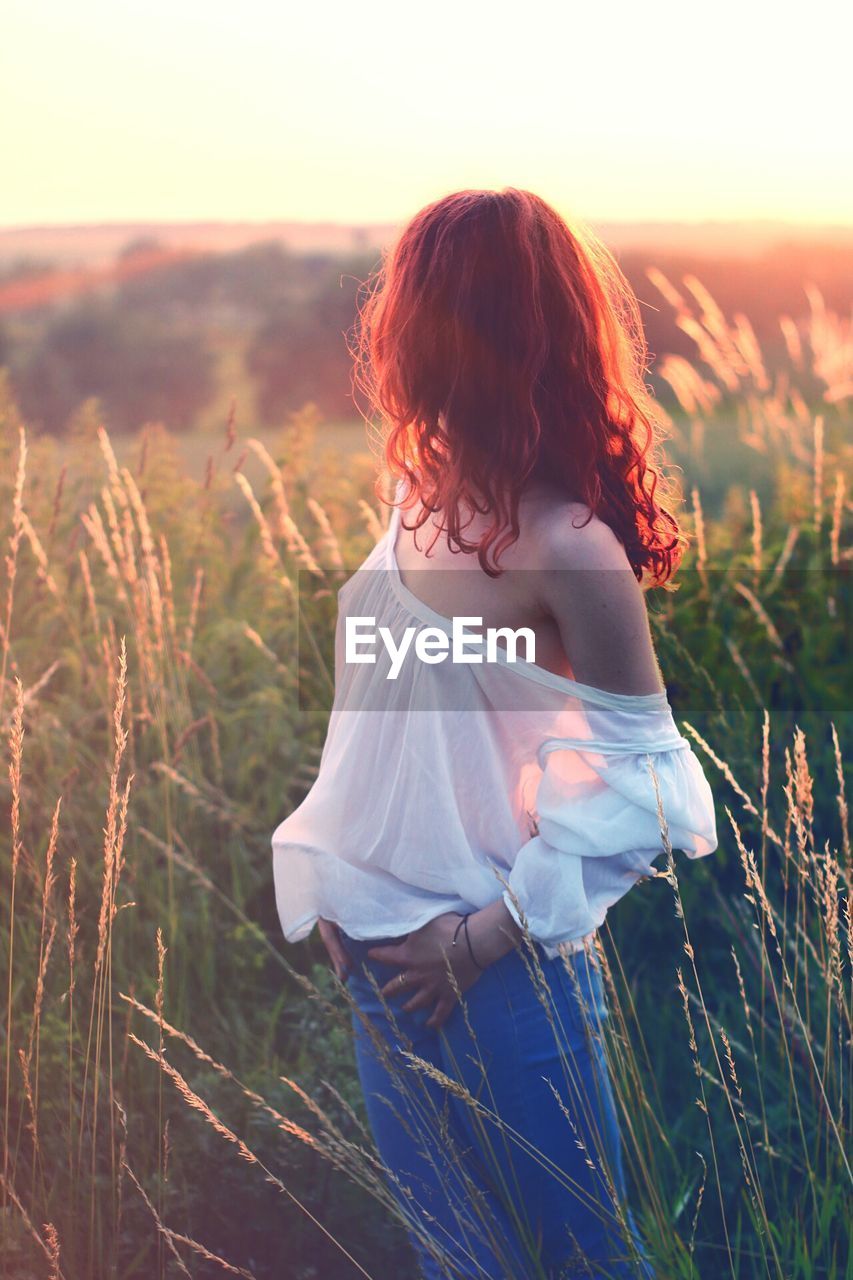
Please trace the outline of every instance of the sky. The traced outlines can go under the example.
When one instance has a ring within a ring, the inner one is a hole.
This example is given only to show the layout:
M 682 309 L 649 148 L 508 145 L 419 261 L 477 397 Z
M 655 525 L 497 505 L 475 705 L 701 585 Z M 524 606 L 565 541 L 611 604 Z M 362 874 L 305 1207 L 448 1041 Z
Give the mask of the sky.
M 0 171 L 3 175 L 0 226 L 150 220 L 288 220 L 357 223 L 402 221 L 431 200 L 461 187 L 528 187 L 564 211 L 592 221 L 772 219 L 853 225 L 853 137 L 847 93 L 853 10 L 837 0 L 771 4 L 749 0 L 619 2 L 434 0 L 416 5 L 400 0 L 284 0 L 145 0 L 4 0 L 0 60 Z

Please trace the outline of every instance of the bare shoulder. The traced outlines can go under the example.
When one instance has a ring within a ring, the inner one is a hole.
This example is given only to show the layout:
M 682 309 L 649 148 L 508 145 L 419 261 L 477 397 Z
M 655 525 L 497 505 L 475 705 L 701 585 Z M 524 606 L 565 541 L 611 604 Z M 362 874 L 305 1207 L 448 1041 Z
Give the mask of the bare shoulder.
M 623 544 L 610 526 L 581 502 L 531 497 L 528 507 L 527 536 L 530 541 L 530 561 L 538 567 L 530 582 L 536 587 L 537 603 L 555 622 L 576 680 L 613 692 L 640 695 L 661 692 L 665 688 L 653 645 L 644 592 L 635 576 Z
M 543 571 L 573 569 L 630 569 L 630 564 L 623 545 L 611 527 L 582 502 L 548 497 L 530 502 L 528 509 L 528 539 L 538 567 Z

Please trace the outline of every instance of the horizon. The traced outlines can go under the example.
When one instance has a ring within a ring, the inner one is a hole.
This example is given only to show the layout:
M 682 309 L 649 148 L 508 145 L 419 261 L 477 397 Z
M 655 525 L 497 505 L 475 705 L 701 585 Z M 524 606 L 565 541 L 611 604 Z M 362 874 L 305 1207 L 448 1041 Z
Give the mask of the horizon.
M 14 272 L 20 267 L 41 263 L 46 271 L 114 271 L 131 245 L 170 255 L 236 253 L 261 244 L 276 244 L 291 254 L 319 253 L 339 257 L 389 250 L 403 226 L 403 222 L 350 222 L 345 219 L 303 220 L 250 218 L 238 220 L 209 218 L 174 220 L 149 219 L 0 226 L 0 269 Z M 697 262 L 727 259 L 744 263 L 778 252 L 850 255 L 853 250 L 853 228 L 843 224 L 809 224 L 782 217 L 730 219 L 704 217 L 684 220 L 660 219 L 584 221 L 585 227 L 614 253 L 683 254 Z
M 304 227 L 339 227 L 345 229 L 371 229 L 402 226 L 405 220 L 388 218 L 350 219 L 345 217 L 299 218 L 276 216 L 221 217 L 205 215 L 178 217 L 140 217 L 96 218 L 78 221 L 61 219 L 26 222 L 0 222 L 0 234 L 14 231 L 71 230 L 149 226 L 247 226 L 290 225 Z M 751 216 L 715 216 L 699 214 L 675 218 L 661 216 L 635 217 L 584 217 L 584 221 L 594 226 L 635 227 L 677 226 L 694 227 L 709 225 L 725 227 L 744 226 L 777 226 L 808 230 L 832 229 L 853 233 L 853 221 L 826 219 L 816 221 L 783 215 Z

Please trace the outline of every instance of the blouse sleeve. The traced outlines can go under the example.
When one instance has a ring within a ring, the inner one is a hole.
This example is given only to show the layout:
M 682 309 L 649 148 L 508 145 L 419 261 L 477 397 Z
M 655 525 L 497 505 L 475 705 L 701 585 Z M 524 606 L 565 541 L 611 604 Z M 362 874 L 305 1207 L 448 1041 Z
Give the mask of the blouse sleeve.
M 543 744 L 544 764 L 536 795 L 538 833 L 519 849 L 507 881 L 521 907 L 532 935 L 553 955 L 559 943 L 579 939 L 601 925 L 607 912 L 644 875 L 654 874 L 653 859 L 665 850 L 651 766 L 657 778 L 663 816 L 670 845 L 697 859 L 717 849 L 716 817 L 710 785 L 689 743 L 683 738 L 679 746 L 661 750 L 635 750 L 569 745 L 557 740 Z M 521 920 L 507 888 L 501 894 L 517 925 Z

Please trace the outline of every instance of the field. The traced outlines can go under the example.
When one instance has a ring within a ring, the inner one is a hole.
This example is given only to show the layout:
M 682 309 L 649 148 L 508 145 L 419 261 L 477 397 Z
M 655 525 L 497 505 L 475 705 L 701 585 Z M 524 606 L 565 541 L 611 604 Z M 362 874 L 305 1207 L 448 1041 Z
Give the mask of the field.
M 345 1280 L 415 1275 L 401 1223 L 378 1170 L 355 1077 L 347 1000 L 316 937 L 290 948 L 281 937 L 273 897 L 269 835 L 314 777 L 332 693 L 324 650 L 337 586 L 380 536 L 386 515 L 373 489 L 375 462 L 360 423 L 322 423 L 310 405 L 279 430 L 257 433 L 237 416 L 180 439 L 160 424 L 115 440 L 94 412 L 79 414 L 69 439 L 31 438 L 8 389 L 1 388 L 0 443 L 4 565 L 0 598 L 0 690 L 4 973 L 2 1217 L 3 1275 L 95 1280 L 234 1274 L 266 1280 Z M 659 873 L 614 909 L 601 937 L 613 1014 L 607 1047 L 618 1089 L 636 1215 L 662 1279 L 852 1280 L 850 1111 L 853 1106 L 849 796 L 850 397 L 853 392 L 853 330 L 812 291 L 808 316 L 782 325 L 788 360 L 770 371 L 745 317 L 726 319 L 700 286 L 658 280 L 662 295 L 696 343 L 695 358 L 659 356 L 656 369 L 676 393 L 667 452 L 681 479 L 684 524 L 693 541 L 676 590 L 649 598 L 656 644 L 678 726 L 693 742 L 716 794 L 720 850 L 694 865 L 664 847 Z

